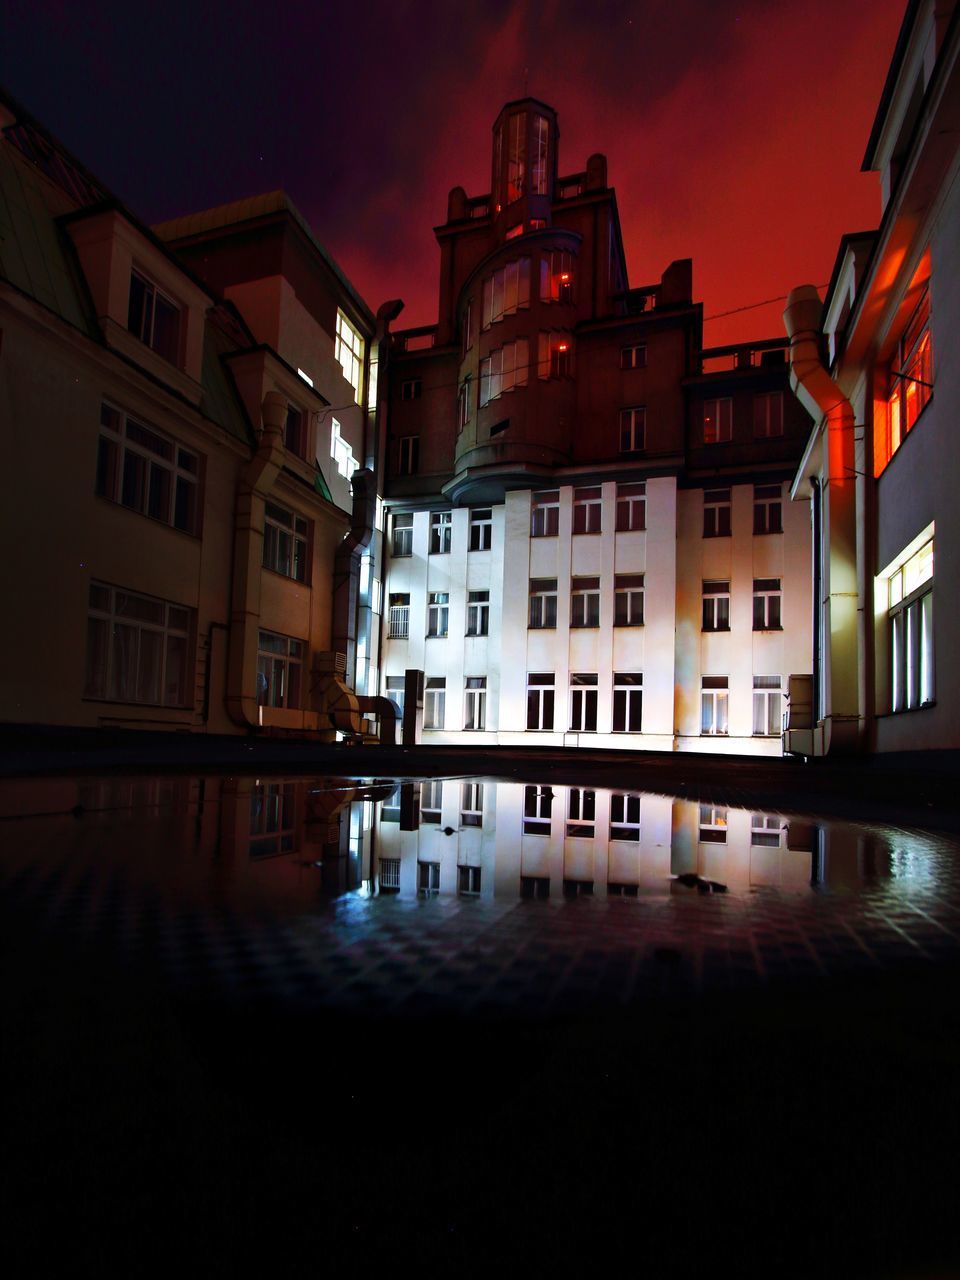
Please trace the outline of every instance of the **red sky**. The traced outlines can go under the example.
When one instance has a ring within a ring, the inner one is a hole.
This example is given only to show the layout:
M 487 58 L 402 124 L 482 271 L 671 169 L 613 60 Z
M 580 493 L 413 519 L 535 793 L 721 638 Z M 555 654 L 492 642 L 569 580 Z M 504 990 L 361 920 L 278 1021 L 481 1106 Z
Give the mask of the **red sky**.
M 694 289 L 708 316 L 828 280 L 841 233 L 877 225 L 879 214 L 878 178 L 858 171 L 906 0 L 666 0 L 485 0 L 369 0 L 362 6 L 295 0 L 271 8 L 253 0 L 175 0 L 137 7 L 108 0 L 8 0 L 0 17 L 0 80 L 139 215 L 149 222 L 283 185 L 373 308 L 390 296 L 405 299 L 404 326 L 435 320 L 438 252 L 431 228 L 445 218 L 447 190 L 458 184 L 477 196 L 489 187 L 491 125 L 502 103 L 530 91 L 559 110 L 561 173 L 578 171 L 593 151 L 607 153 L 609 179 L 617 190 L 631 285 L 654 282 L 674 257 L 694 258 Z M 707 344 L 781 334 L 781 302 L 706 324 Z

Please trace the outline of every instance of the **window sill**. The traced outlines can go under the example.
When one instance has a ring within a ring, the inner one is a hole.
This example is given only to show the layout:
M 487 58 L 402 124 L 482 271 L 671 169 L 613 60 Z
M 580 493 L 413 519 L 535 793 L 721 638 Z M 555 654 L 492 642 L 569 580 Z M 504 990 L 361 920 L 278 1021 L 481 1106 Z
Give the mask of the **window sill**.
M 771 632 L 782 632 L 784 629 L 782 625 L 777 626 L 759 627 L 754 627 L 753 631 L 755 634 Z
M 614 628 L 633 628 L 642 627 L 644 624 L 642 620 L 637 622 L 614 622 Z
M 900 709 L 878 714 L 876 719 L 885 719 L 909 715 L 934 708 L 938 705 L 935 699 L 920 704 L 916 707 L 902 708 Z
M 702 634 L 728 634 L 731 630 L 729 626 L 726 627 L 702 628 Z
M 581 536 L 599 536 L 602 534 L 602 530 L 588 530 L 580 531 L 574 530 L 572 536 L 578 537 Z
M 429 639 L 440 638 L 444 639 L 449 638 L 449 633 L 427 633 L 424 639 Z
M 533 539 L 549 538 L 558 537 L 558 533 L 548 534 L 543 534 L 531 533 L 530 537 Z
M 589 624 L 585 623 L 570 623 L 570 630 L 583 630 L 600 629 L 600 624 L 598 623 Z
M 541 625 L 539 626 L 531 624 L 528 626 L 528 630 L 547 631 L 555 631 L 557 628 L 555 624 L 551 626 Z
M 703 539 L 727 538 L 732 537 L 732 533 L 709 533 L 705 532 L 703 535 Z

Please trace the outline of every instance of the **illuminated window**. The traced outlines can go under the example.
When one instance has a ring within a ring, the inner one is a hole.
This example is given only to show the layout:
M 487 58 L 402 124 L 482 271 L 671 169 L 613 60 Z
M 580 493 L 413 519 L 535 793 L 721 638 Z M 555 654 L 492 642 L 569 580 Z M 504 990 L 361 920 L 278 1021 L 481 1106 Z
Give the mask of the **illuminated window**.
M 598 694 L 598 676 L 594 674 L 572 673 L 570 677 L 570 730 L 576 732 L 595 732 L 597 728 Z
M 508 123 L 507 168 L 506 201 L 508 205 L 521 198 L 524 192 L 526 172 L 526 112 L 518 112 L 510 117 Z
M 430 524 L 430 546 L 429 550 L 431 555 L 450 553 L 452 540 L 452 512 L 445 511 L 431 513 Z
M 403 557 L 412 555 L 413 525 L 413 513 L 395 513 L 392 519 L 392 535 L 391 552 L 394 557 Z
M 461 826 L 482 826 L 482 818 L 484 787 L 482 783 L 472 781 L 461 783 Z M 479 876 L 476 890 L 479 891 Z M 480 868 L 471 868 L 478 872 Z
M 761 813 L 751 813 L 751 846 L 779 848 L 781 844 L 783 821 L 779 815 L 772 815 Z
M 726 843 L 727 833 L 727 809 L 717 806 L 702 803 L 699 807 L 699 840 L 703 843 Z
M 573 506 L 573 535 L 601 533 L 602 511 L 601 488 L 597 486 L 586 488 L 575 488 Z
M 258 639 L 257 701 L 260 706 L 291 709 L 299 709 L 301 700 L 302 676 L 306 645 L 302 640 L 261 630 Z
M 702 631 L 728 631 L 730 627 L 730 597 L 728 581 L 707 580 L 703 582 L 702 607 Z
M 128 312 L 128 330 L 169 363 L 176 365 L 180 363 L 180 307 L 171 299 L 163 294 L 155 284 L 136 271 L 131 271 Z
M 388 629 L 388 637 L 392 639 L 409 639 L 410 594 L 406 593 L 392 593 L 389 598 Z
M 485 729 L 486 690 L 486 676 L 467 676 L 465 682 L 465 696 L 464 729 L 477 731 Z
M 726 735 L 728 731 L 728 678 L 704 676 L 701 680 L 701 734 L 709 736 L 714 735 Z
M 754 527 L 753 531 L 755 535 L 782 534 L 782 490 L 780 485 L 755 485 L 754 490 Z
M 508 240 L 516 238 L 523 234 L 524 227 L 522 222 L 510 227 L 505 234 L 505 239 Z
M 468 591 L 466 634 L 470 636 L 484 636 L 488 634 L 489 622 L 489 590 Z
M 331 436 L 331 455 L 335 461 L 339 474 L 349 481 L 357 469 L 358 465 L 349 442 L 342 437 L 340 424 L 337 419 L 332 419 Z
M 754 396 L 754 437 L 759 438 L 769 438 L 783 436 L 783 395 L 781 391 L 772 392 Z
M 610 800 L 610 839 L 614 840 L 640 842 L 641 797 L 637 795 L 621 793 L 612 793 Z
M 613 732 L 640 733 L 642 723 L 642 673 L 620 673 L 613 675 Z
M 704 492 L 704 516 L 703 537 L 726 537 L 731 536 L 731 497 L 729 488 Z
M 532 785 L 527 785 L 524 789 L 524 812 L 523 833 L 549 836 L 551 832 L 552 805 L 554 796 L 551 788 Z
M 440 864 L 433 862 L 418 862 L 418 891 L 421 896 L 433 896 L 439 892 L 440 884 Z
M 637 406 L 620 410 L 619 420 L 620 424 L 620 452 L 629 452 L 642 451 L 645 447 L 645 406 Z
M 192 698 L 193 670 L 188 668 L 194 615 L 192 610 L 163 600 L 130 592 L 118 587 L 92 582 L 89 587 L 85 696 L 112 701 L 178 707 L 187 705 Z
M 417 378 L 406 380 L 401 383 L 401 400 L 410 400 L 419 399 L 422 394 L 422 380 Z
M 644 621 L 644 574 L 621 574 L 615 576 L 614 611 L 614 626 L 641 626 Z
M 199 533 L 200 505 L 200 459 L 197 454 L 105 402 L 101 407 L 95 490 L 98 495 L 189 534 Z
M 890 375 L 890 390 L 887 405 L 887 432 L 883 432 L 881 423 L 878 434 L 886 448 L 882 450 L 877 460 L 876 474 L 880 474 L 889 459 L 897 450 L 932 396 L 933 371 L 930 326 L 929 286 L 923 288 L 923 292 L 897 344 Z
M 596 792 L 591 789 L 571 788 L 568 797 L 568 820 L 565 833 L 569 837 L 593 838 L 595 832 Z
M 485 508 L 481 509 L 471 509 L 470 514 L 469 547 L 470 552 L 489 550 L 492 544 L 492 508 Z
M 781 579 L 768 578 L 770 579 L 755 579 L 753 583 L 753 631 L 778 630 L 782 628 L 781 617 L 782 612 Z
M 732 398 L 720 398 L 705 400 L 704 405 L 703 427 L 705 444 L 728 442 L 732 439 Z
M 555 629 L 557 624 L 557 579 L 531 579 L 529 590 L 529 628 L 534 629 Z
M 618 532 L 645 530 L 645 482 L 617 484 L 616 528 Z
M 445 692 L 446 680 L 442 677 L 428 677 L 425 683 L 423 725 L 424 729 L 443 729 L 445 718 Z
M 344 376 L 353 389 L 357 404 L 362 404 L 362 372 L 364 352 L 364 340 L 342 311 L 338 309 L 336 326 L 335 357 L 342 369 Z
M 470 409 L 471 378 L 468 374 L 458 388 L 458 400 L 457 417 L 458 433 L 464 429 L 469 419 Z
M 531 531 L 531 537 L 545 537 L 558 536 L 559 528 L 559 491 L 542 491 L 532 496 Z
M 538 343 L 538 377 L 542 380 L 572 376 L 573 346 L 572 337 L 568 334 L 540 331 Z
M 481 891 L 481 881 L 482 869 L 478 866 L 459 865 L 458 870 L 458 893 L 463 896 L 478 896 Z M 482 815 L 476 814 L 461 814 L 461 825 L 482 825 Z M 480 820 L 474 822 L 475 818 Z
M 780 736 L 782 732 L 783 709 L 782 681 L 780 676 L 761 676 L 753 676 L 753 735 L 758 736 Z
M 566 250 L 544 251 L 540 261 L 540 300 L 546 302 L 571 303 L 574 299 L 574 270 L 575 260 L 572 254 Z
M 536 112 L 533 116 L 533 125 L 531 167 L 531 195 L 546 195 L 549 191 L 548 154 L 549 142 L 549 120 Z
M 269 502 L 265 506 L 265 517 L 262 562 L 264 567 L 300 582 L 306 582 L 308 524 L 305 518 Z
M 645 368 L 647 360 L 647 349 L 645 344 L 636 344 L 622 347 L 620 354 L 620 367 L 624 370 L 629 370 Z
M 494 272 L 484 280 L 482 294 L 482 329 L 486 329 L 506 316 L 528 307 L 530 302 L 530 278 L 531 260 L 528 255 L 508 263 Z
M 449 617 L 449 592 L 433 592 L 428 594 L 428 619 L 427 636 L 441 638 L 446 637 L 448 633 Z
M 529 365 L 529 345 L 527 339 L 518 339 L 491 352 L 489 356 L 480 361 L 480 390 L 479 403 L 481 408 L 503 393 L 511 391 L 517 387 L 527 385 Z
M 419 437 L 415 435 L 399 438 L 399 444 L 398 475 L 414 475 L 418 473 L 419 457 Z
M 595 628 L 600 626 L 600 577 L 574 577 L 572 581 L 571 602 L 571 628 Z
M 890 577 L 888 583 L 892 681 L 892 708 L 895 713 L 931 704 L 935 698 L 934 672 L 933 591 L 934 561 L 934 541 L 930 540 Z
M 554 725 L 555 677 L 553 673 L 529 673 L 527 680 L 527 711 L 526 726 L 528 730 L 552 730 Z

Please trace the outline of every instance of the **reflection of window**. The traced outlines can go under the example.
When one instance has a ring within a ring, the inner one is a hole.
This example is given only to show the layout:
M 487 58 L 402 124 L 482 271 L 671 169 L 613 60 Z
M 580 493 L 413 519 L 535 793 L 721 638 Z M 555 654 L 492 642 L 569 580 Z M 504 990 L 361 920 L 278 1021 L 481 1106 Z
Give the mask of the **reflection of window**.
M 703 537 L 722 537 L 731 535 L 731 498 L 729 489 L 720 489 L 704 491 L 704 518 Z
M 645 530 L 645 482 L 617 484 L 616 528 L 618 532 Z
M 449 620 L 449 592 L 431 592 L 428 597 L 428 618 L 427 637 L 447 637 Z
M 482 294 L 482 329 L 486 329 L 506 316 L 528 307 L 530 300 L 530 274 L 531 258 L 525 257 L 506 264 L 484 280 Z
M 422 824 L 439 824 L 441 819 L 443 781 L 435 779 L 422 782 L 420 789 L 420 818 Z
M 753 631 L 781 630 L 781 580 L 772 578 L 766 579 L 754 579 L 753 584 Z
M 483 784 L 478 782 L 463 782 L 461 786 L 461 826 L 482 826 L 483 794 Z
M 732 439 L 732 398 L 709 399 L 704 402 L 703 430 L 705 444 L 728 442 Z
M 642 673 L 614 673 L 613 682 L 613 732 L 641 733 L 642 719 Z
M 768 676 L 753 676 L 753 734 L 760 736 L 778 736 L 782 733 L 783 704 L 780 675 Z
M 480 361 L 480 390 L 479 403 L 481 408 L 504 393 L 528 383 L 529 347 L 527 339 L 521 339 L 505 344 Z
M 611 796 L 610 815 L 610 839 L 615 840 L 640 842 L 640 796 L 613 792 Z
M 488 634 L 489 620 L 489 590 L 468 592 L 466 635 L 471 636 L 484 636 Z
M 557 624 L 557 579 L 531 579 L 529 590 L 529 628 L 534 629 L 555 629 Z
M 264 535 L 262 561 L 264 567 L 300 582 L 306 581 L 307 551 L 307 521 L 294 513 L 268 502 L 265 507 Z
M 474 551 L 489 550 L 492 544 L 492 508 L 472 509 L 470 513 L 469 550 Z
M 85 696 L 116 701 L 177 707 L 186 705 L 190 697 L 188 667 L 193 611 L 184 607 L 92 581 L 89 591 L 89 605 Z
M 573 514 L 573 535 L 600 533 L 602 524 L 602 511 L 601 490 L 599 486 L 574 489 Z
M 726 735 L 728 731 L 728 678 L 704 676 L 701 681 L 701 735 Z
M 152 282 L 136 271 L 131 271 L 128 314 L 128 328 L 133 334 L 170 363 L 178 364 L 180 357 L 180 307 L 163 293 Z
M 524 791 L 524 813 L 523 834 L 550 835 L 553 792 L 549 787 L 526 785 Z
M 486 676 L 469 677 L 465 678 L 465 697 L 464 730 L 485 730 L 486 684 Z
M 620 366 L 623 370 L 637 369 L 646 367 L 646 346 L 642 344 L 621 347 Z
M 726 808 L 701 803 L 699 807 L 699 840 L 703 843 L 726 843 L 727 825 L 727 812 Z
M 258 644 L 258 661 L 257 680 L 259 705 L 278 708 L 296 709 L 300 708 L 303 661 L 305 650 L 304 641 L 260 630 Z
M 527 680 L 527 721 L 526 726 L 528 730 L 552 730 L 554 722 L 554 692 L 555 677 L 553 673 L 529 673 Z
M 440 864 L 433 862 L 418 862 L 418 891 L 423 895 L 432 895 L 439 892 L 440 884 Z
M 644 574 L 621 574 L 615 576 L 615 602 L 614 626 L 638 626 L 644 623 Z
M 559 491 L 543 491 L 533 494 L 531 516 L 531 537 L 557 536 L 559 531 Z
M 592 838 L 595 833 L 596 792 L 590 789 L 570 788 L 568 800 L 568 820 L 565 833 L 569 837 L 583 837 Z
M 600 577 L 574 577 L 572 581 L 571 604 L 571 628 L 595 628 L 600 626 Z
M 780 485 L 755 485 L 754 490 L 754 527 L 753 531 L 755 535 L 778 534 L 782 532 L 782 491 Z
M 401 860 L 397 858 L 380 858 L 379 863 L 379 888 L 387 890 L 400 890 L 400 872 Z
M 754 436 L 758 438 L 769 438 L 783 435 L 783 396 L 781 391 L 759 394 L 754 397 Z
M 752 813 L 751 818 L 751 845 L 755 847 L 768 847 L 779 848 L 781 844 L 782 820 L 779 816 L 760 813 Z
M 249 856 L 256 858 L 265 857 L 292 851 L 294 847 L 295 823 L 295 789 L 292 783 L 270 783 L 254 786 L 251 796 Z
M 577 732 L 595 732 L 597 728 L 598 678 L 597 674 L 572 673 L 570 677 L 571 686 L 570 693 L 570 730 Z
M 641 451 L 645 448 L 645 406 L 640 406 L 620 409 L 620 452 L 628 452 Z
M 934 680 L 933 590 L 934 560 L 934 542 L 932 538 L 889 578 L 889 621 L 891 637 L 892 710 L 904 711 L 932 703 L 935 695 Z
M 427 677 L 424 698 L 424 708 L 423 725 L 425 729 L 443 729 L 445 718 L 445 678 Z
M 417 474 L 419 463 L 419 437 L 415 435 L 399 438 L 398 475 L 412 475 Z
M 448 511 L 431 513 L 430 532 L 430 554 L 447 554 L 451 552 L 452 532 L 452 513 Z
M 391 552 L 394 557 L 410 556 L 412 552 L 413 522 L 413 513 L 395 513 L 392 518 L 392 537 Z
M 355 399 L 358 404 L 362 403 L 361 389 L 364 342 L 360 333 L 350 322 L 342 311 L 338 309 L 336 325 L 335 358 L 341 366 L 344 376 L 353 388 Z
M 95 491 L 98 495 L 185 532 L 195 534 L 199 531 L 199 485 L 200 463 L 198 455 L 158 432 L 138 422 L 119 409 L 104 403 L 101 408 Z
M 480 894 L 481 886 L 481 867 L 462 865 L 458 867 L 458 893 L 463 896 L 475 896 Z
M 702 631 L 728 631 L 730 627 L 730 605 L 729 582 L 725 581 L 708 580 L 703 583 L 702 612 Z
M 389 598 L 388 631 L 388 638 L 409 639 L 409 631 L 410 597 L 408 593 L 392 593 Z

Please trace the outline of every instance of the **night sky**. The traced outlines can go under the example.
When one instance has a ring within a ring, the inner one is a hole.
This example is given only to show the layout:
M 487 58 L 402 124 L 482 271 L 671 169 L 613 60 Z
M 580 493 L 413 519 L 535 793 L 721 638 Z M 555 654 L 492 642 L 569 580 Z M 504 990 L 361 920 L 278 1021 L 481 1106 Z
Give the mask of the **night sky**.
M 151 222 L 283 186 L 373 309 L 390 296 L 406 300 L 401 326 L 434 322 L 439 255 L 431 228 L 445 219 L 447 191 L 456 184 L 476 196 L 489 190 L 491 126 L 502 102 L 530 92 L 559 110 L 561 173 L 579 171 L 594 150 L 606 153 L 620 208 L 631 286 L 655 282 L 672 258 L 693 256 L 695 296 L 704 300 L 706 316 L 786 293 L 794 284 L 828 280 L 841 233 L 875 226 L 879 219 L 878 178 L 859 171 L 906 0 L 623 0 L 457 3 L 416 0 L 255 4 L 245 0 L 123 5 L 91 0 L 5 0 L 0 21 L 0 81 L 142 219 Z M 706 344 L 780 334 L 782 302 L 706 324 Z

